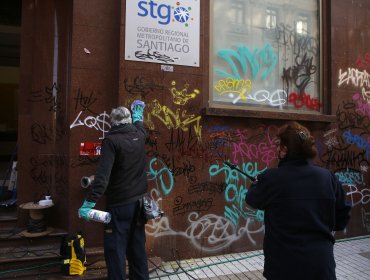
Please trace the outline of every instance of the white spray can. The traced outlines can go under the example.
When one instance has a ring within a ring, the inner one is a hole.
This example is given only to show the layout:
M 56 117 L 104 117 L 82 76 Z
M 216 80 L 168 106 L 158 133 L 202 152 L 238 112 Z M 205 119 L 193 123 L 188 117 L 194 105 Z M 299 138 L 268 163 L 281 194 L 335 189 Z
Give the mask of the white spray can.
M 104 223 L 109 223 L 111 219 L 111 214 L 108 212 L 106 212 L 98 210 L 92 209 L 91 211 L 90 209 L 88 216 L 89 214 L 89 219 L 93 221 Z

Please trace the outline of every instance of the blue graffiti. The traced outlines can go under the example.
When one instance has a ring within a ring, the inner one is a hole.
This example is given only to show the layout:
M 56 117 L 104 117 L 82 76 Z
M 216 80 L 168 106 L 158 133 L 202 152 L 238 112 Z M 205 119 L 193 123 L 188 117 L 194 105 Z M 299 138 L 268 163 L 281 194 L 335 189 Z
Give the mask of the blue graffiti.
M 245 175 L 227 166 L 223 165 L 221 167 L 216 164 L 210 166 L 209 171 L 210 176 L 212 177 L 222 173 L 225 175 L 225 180 L 226 184 L 228 184 L 225 190 L 225 200 L 229 205 L 225 205 L 224 210 L 224 216 L 228 219 L 236 226 L 241 218 L 247 219 L 248 217 L 252 217 L 260 221 L 264 221 L 264 212 L 260 210 L 256 211 L 247 207 L 245 203 L 245 196 L 248 191 L 243 185 L 240 185 L 239 190 L 236 184 L 239 180 L 241 178 L 245 180 L 247 179 Z M 254 164 L 250 162 L 247 163 L 243 163 L 241 170 L 247 174 L 254 177 L 265 170 L 257 171 L 257 163 Z
M 264 212 L 260 210 L 256 211 L 251 209 L 246 206 L 245 202 L 245 196 L 248 191 L 245 187 L 241 185 L 238 190 L 237 186 L 234 184 L 229 184 L 225 191 L 225 199 L 227 203 L 232 203 L 232 210 L 229 206 L 225 206 L 224 216 L 229 219 L 232 223 L 236 225 L 241 216 L 246 219 L 249 217 L 253 217 L 262 222 L 264 218 Z
M 172 172 L 169 169 L 162 161 L 156 158 L 154 158 L 150 161 L 149 166 L 149 171 L 147 172 L 148 180 L 155 180 L 157 187 L 157 188 L 161 188 L 164 194 L 165 195 L 166 195 L 170 194 L 173 188 L 174 184 L 174 180 Z
M 243 174 L 234 169 L 232 169 L 226 165 L 222 165 L 221 167 L 217 164 L 213 164 L 215 165 L 211 165 L 209 169 L 209 173 L 211 177 L 215 176 L 222 172 L 224 172 L 225 176 L 225 181 L 228 185 L 228 183 L 238 181 L 240 177 L 243 179 L 247 179 L 247 177 Z M 261 170 L 258 170 L 258 164 L 257 162 L 253 163 L 251 162 L 247 162 L 249 163 L 243 163 L 241 168 L 240 169 L 245 173 L 252 177 L 255 177 L 267 169 L 267 167 Z
M 255 79 L 260 71 L 263 71 L 260 79 L 264 80 L 268 77 L 275 68 L 277 64 L 278 58 L 274 51 L 273 47 L 269 44 L 267 44 L 260 50 L 256 49 L 252 52 L 248 47 L 244 46 L 240 46 L 236 51 L 232 49 L 224 49 L 217 52 L 218 56 L 226 62 L 230 67 L 233 72 L 229 73 L 221 69 L 215 69 L 215 73 L 220 75 L 223 77 L 230 77 L 234 79 L 239 80 L 244 79 L 248 69 L 248 63 L 251 70 L 252 78 Z M 239 66 L 241 67 L 242 75 L 240 75 L 238 67 Z M 267 67 L 264 71 L 262 70 Z
M 365 184 L 364 180 L 363 175 L 362 173 L 356 170 L 347 168 L 348 169 L 337 170 L 335 173 L 335 174 L 339 180 L 343 185 L 352 185 L 354 186 L 363 185 Z
M 241 217 L 242 218 L 246 219 L 249 217 L 255 218 L 257 220 L 261 222 L 265 221 L 264 220 L 264 211 L 260 210 L 255 211 L 253 210 L 246 211 L 242 209 L 239 209 L 234 203 L 231 210 L 231 208 L 227 206 L 225 206 L 224 216 L 228 219 L 235 225 L 237 225 Z
M 215 176 L 222 172 L 224 172 L 225 176 L 225 182 L 227 183 L 240 180 L 239 179 L 239 176 L 245 176 L 241 174 L 236 170 L 233 170 L 231 169 L 227 166 L 222 165 L 221 169 L 220 166 L 217 164 L 213 165 L 211 165 L 209 169 L 209 173 L 211 177 Z
M 209 127 L 207 131 L 210 132 L 226 132 L 231 131 L 233 130 L 229 127 L 220 125 L 214 125 L 210 127 Z
M 236 185 L 234 184 L 229 184 L 226 189 L 225 192 L 225 198 L 226 202 L 232 202 L 236 201 L 240 208 L 242 207 L 242 204 L 245 198 L 245 196 L 248 191 L 249 190 L 245 189 L 242 185 L 241 187 L 240 185 L 239 192 Z M 231 193 L 231 197 L 230 195 Z
M 241 166 L 242 171 L 246 173 L 247 174 L 252 177 L 256 177 L 257 175 L 261 173 L 267 169 L 267 167 L 263 168 L 262 170 L 258 170 L 258 164 L 257 162 L 251 163 L 253 162 L 250 162 L 246 163 L 242 163 L 242 168 Z
M 346 130 L 342 135 L 345 140 L 348 144 L 355 144 L 360 149 L 364 149 L 362 150 L 366 151 L 366 159 L 369 159 L 370 151 L 370 144 L 367 140 L 367 139 L 356 134 L 352 135 L 351 131 L 350 130 Z

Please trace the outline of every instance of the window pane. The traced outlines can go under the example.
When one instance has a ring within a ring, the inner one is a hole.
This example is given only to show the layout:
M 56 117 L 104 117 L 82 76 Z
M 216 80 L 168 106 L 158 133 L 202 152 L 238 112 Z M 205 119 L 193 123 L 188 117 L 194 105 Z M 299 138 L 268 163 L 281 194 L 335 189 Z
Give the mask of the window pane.
M 212 87 L 210 99 L 212 107 L 225 106 L 233 108 L 245 108 L 278 111 L 292 111 L 321 113 L 320 80 L 320 59 L 319 0 L 279 0 L 261 1 L 246 0 L 242 1 L 230 0 L 212 0 L 212 50 L 211 69 Z
M 266 9 L 266 27 L 267 29 L 271 29 L 276 28 L 276 20 L 277 22 L 276 10 L 272 9 Z
M 308 17 L 304 16 L 299 16 L 296 25 L 296 32 L 301 35 L 307 35 L 308 33 Z

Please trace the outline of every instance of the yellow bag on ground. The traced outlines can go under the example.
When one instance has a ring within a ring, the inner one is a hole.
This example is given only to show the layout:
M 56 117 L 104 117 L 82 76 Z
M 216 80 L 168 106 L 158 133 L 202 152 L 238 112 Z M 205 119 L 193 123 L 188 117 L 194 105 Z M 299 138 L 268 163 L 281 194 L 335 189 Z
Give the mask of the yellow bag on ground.
M 64 259 L 62 264 L 61 271 L 63 275 L 82 275 L 86 270 L 86 255 L 84 243 L 84 239 L 81 234 L 77 234 L 67 238 L 63 239 L 60 252 Z

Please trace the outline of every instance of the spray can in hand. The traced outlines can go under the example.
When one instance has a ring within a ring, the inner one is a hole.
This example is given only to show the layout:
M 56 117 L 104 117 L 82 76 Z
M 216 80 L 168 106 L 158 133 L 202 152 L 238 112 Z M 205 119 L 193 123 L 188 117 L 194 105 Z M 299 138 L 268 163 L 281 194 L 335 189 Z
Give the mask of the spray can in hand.
M 92 209 L 89 212 L 89 219 L 93 221 L 104 223 L 109 223 L 111 219 L 111 214 L 108 212 Z
M 98 210 L 92 209 L 91 211 L 90 209 L 89 216 L 90 220 L 97 221 L 95 222 L 109 223 L 111 219 L 111 214 L 108 212 L 106 212 Z

